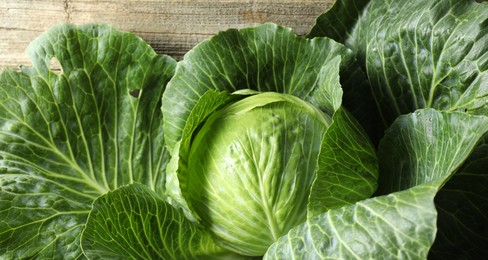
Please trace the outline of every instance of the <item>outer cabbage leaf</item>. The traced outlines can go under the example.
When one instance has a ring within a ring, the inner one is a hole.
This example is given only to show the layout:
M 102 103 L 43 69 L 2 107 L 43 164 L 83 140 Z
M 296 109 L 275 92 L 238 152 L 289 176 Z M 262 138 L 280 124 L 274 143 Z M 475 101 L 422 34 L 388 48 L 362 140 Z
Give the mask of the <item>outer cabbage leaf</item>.
M 93 259 L 193 259 L 197 258 L 201 259 L 205 256 L 211 255 L 215 256 L 226 252 L 217 246 L 208 232 L 200 226 L 188 220 L 182 211 L 176 209 L 165 201 L 166 200 L 143 184 L 132 184 L 127 186 L 123 186 L 96 199 L 82 235 L 83 251 L 88 258 Z
M 389 126 L 397 116 L 423 108 L 433 108 L 450 111 L 466 111 L 472 114 L 486 115 L 488 111 L 487 99 L 488 87 L 485 83 L 488 79 L 488 38 L 487 33 L 488 3 L 484 1 L 462 0 L 428 0 L 401 1 L 381 0 L 364 1 L 360 0 L 338 0 L 332 9 L 320 16 L 311 33 L 311 37 L 328 36 L 343 42 L 354 51 L 370 82 L 372 91 L 366 91 L 367 87 L 345 89 L 345 107 L 359 107 L 368 109 L 350 110 L 369 131 L 371 125 L 377 127 L 382 135 L 382 129 Z M 373 131 L 367 133 L 375 140 L 381 136 Z M 369 105 L 375 101 L 379 109 L 374 109 Z M 357 84 L 362 85 L 358 80 Z
M 312 187 L 309 200 L 308 211 L 309 217 L 322 213 L 332 208 L 340 207 L 367 198 L 366 194 L 372 195 L 376 191 L 378 175 L 378 165 L 376 153 L 371 144 L 368 137 L 359 125 L 349 113 L 341 107 L 334 115 L 332 123 L 322 141 L 321 151 L 319 156 L 318 169 L 317 168 L 318 175 Z
M 358 259 L 373 258 L 426 258 L 435 239 L 437 215 L 434 202 L 434 198 L 446 181 L 453 176 L 459 166 L 471 153 L 476 145 L 488 131 L 488 118 L 483 116 L 473 116 L 458 112 L 443 112 L 427 109 L 399 117 L 388 131 L 380 144 L 379 153 L 381 171 L 380 180 L 380 187 L 383 192 L 390 194 L 361 201 L 353 205 L 330 210 L 296 227 L 270 247 L 265 258 L 293 255 L 298 258 L 354 258 Z
M 424 259 L 434 239 L 435 234 L 436 214 L 433 199 L 436 190 L 435 186 L 425 184 L 401 192 L 362 201 L 355 204 L 330 210 L 306 221 L 305 223 L 294 228 L 286 235 L 282 237 L 268 249 L 264 259 L 283 259 L 291 257 L 297 259 Z
M 485 213 L 488 203 L 484 195 L 488 188 L 486 139 L 488 135 L 488 118 L 483 116 L 471 116 L 464 113 L 440 113 L 433 110 L 414 112 L 409 118 L 409 122 L 393 125 L 390 134 L 385 137 L 381 144 L 379 153 L 380 163 L 380 192 L 387 193 L 404 188 L 433 179 L 443 179 L 446 183 L 435 197 L 435 204 L 438 209 L 438 234 L 429 256 L 436 258 L 454 257 L 467 258 L 475 258 L 486 253 L 486 241 L 488 240 L 487 217 Z M 417 138 L 412 138 L 412 132 L 419 132 L 419 128 L 409 128 L 408 125 L 416 122 L 423 130 L 416 134 Z M 412 170 L 419 173 L 415 179 L 407 178 Z M 428 163 L 428 168 L 424 165 L 415 163 L 420 158 Z M 407 145 L 398 146 L 398 138 Z M 446 176 L 445 171 L 457 173 Z M 435 123 L 439 121 L 446 122 L 442 124 Z
M 31 43 L 28 49 L 34 67 L 23 67 L 21 72 L 6 70 L 0 74 L 0 255 L 4 258 L 76 258 L 81 256 L 80 235 L 93 200 L 100 195 L 119 186 L 137 181 L 145 184 L 160 194 L 164 188 L 165 170 L 168 158 L 164 145 L 160 107 L 160 97 L 168 80 L 174 72 L 175 61 L 169 57 L 158 55 L 141 39 L 129 33 L 120 32 L 107 25 L 62 25 L 53 28 Z M 52 70 L 51 65 L 55 61 L 59 63 L 61 71 Z
M 470 0 L 415 0 L 411 1 L 373 0 L 359 20 L 353 34 L 348 38 L 347 45 L 355 52 L 360 63 L 364 67 L 371 84 L 374 95 L 384 121 L 388 125 L 398 116 L 422 108 L 434 108 L 447 111 L 465 111 L 471 114 L 486 115 L 488 111 L 488 84 L 488 9 L 488 2 L 477 3 Z
M 349 44 L 354 50 L 365 68 L 370 79 L 376 99 L 383 113 L 383 120 L 388 123 L 401 113 L 410 112 L 417 108 L 430 107 L 450 111 L 464 111 L 469 114 L 488 115 L 488 13 L 488 3 L 484 1 L 444 1 L 373 1 L 357 25 L 356 32 L 349 40 Z M 475 148 L 474 155 L 463 162 L 456 159 L 455 163 L 464 165 L 439 193 L 434 200 L 439 210 L 439 233 L 433 246 L 430 257 L 447 258 L 478 258 L 487 254 L 486 243 L 488 237 L 487 218 L 483 212 L 488 206 L 488 201 L 479 195 L 486 193 L 488 182 L 486 177 L 488 162 L 479 158 L 487 155 L 485 148 Z
M 318 159 L 317 170 L 317 176 L 310 193 L 308 209 L 308 217 L 322 213 L 327 210 L 367 198 L 374 193 L 377 187 L 378 169 L 376 154 L 368 137 L 355 119 L 342 105 L 343 93 L 340 82 L 340 59 L 337 57 L 328 62 L 327 66 L 322 70 L 318 85 L 320 86 L 309 99 L 314 104 L 332 104 L 332 107 L 324 107 L 323 109 L 333 109 L 334 113 L 330 124 L 322 140 L 321 149 Z
M 422 183 L 435 180 L 440 180 L 445 183 L 470 155 L 488 130 L 488 117 L 482 116 L 473 116 L 460 112 L 440 112 L 433 109 L 417 110 L 407 116 L 402 116 L 389 129 L 380 144 L 378 153 L 380 164 L 380 173 L 378 193 L 385 194 L 409 188 Z

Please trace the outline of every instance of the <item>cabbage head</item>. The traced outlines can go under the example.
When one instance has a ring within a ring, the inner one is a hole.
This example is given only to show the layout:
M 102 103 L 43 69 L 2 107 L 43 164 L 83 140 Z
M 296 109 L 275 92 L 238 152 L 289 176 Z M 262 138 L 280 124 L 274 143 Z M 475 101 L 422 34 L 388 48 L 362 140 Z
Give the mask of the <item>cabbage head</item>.
M 169 180 L 167 186 L 170 196 L 194 220 L 210 231 L 219 245 L 243 255 L 262 256 L 270 246 L 293 227 L 318 213 L 370 197 L 376 189 L 377 167 L 375 151 L 364 131 L 350 114 L 342 107 L 341 72 L 356 70 L 351 52 L 342 45 L 326 38 L 310 40 L 298 37 L 288 29 L 271 24 L 265 24 L 257 27 L 223 32 L 193 49 L 178 65 L 174 77 L 169 83 L 162 100 L 166 140 L 173 157 L 168 170 Z

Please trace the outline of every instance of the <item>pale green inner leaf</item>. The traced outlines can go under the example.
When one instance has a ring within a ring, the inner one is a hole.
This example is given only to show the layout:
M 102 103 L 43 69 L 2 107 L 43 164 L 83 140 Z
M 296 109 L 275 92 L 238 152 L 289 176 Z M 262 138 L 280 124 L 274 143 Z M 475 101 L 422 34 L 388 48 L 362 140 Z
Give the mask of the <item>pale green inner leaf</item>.
M 265 93 L 245 98 L 213 114 L 198 133 L 192 145 L 189 160 L 188 173 L 180 173 L 188 175 L 184 192 L 187 196 L 190 205 L 200 217 L 201 223 L 212 231 L 223 245 L 246 255 L 263 255 L 269 245 L 293 226 L 305 220 L 309 190 L 314 179 L 317 159 L 323 134 L 330 121 L 327 116 L 310 105 L 293 96 L 274 93 Z

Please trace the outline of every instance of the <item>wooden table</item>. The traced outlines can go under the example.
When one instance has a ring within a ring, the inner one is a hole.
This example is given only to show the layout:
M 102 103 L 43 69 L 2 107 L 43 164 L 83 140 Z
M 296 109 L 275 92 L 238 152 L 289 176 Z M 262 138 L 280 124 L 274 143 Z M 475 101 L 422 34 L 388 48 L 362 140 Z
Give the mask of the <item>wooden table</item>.
M 199 42 L 210 37 L 219 31 L 231 28 L 240 28 L 252 26 L 265 22 L 273 22 L 290 27 L 299 35 L 307 34 L 315 22 L 316 17 L 321 13 L 330 8 L 335 0 L 182 0 L 124 0 L 118 1 L 78 0 L 0 0 L 0 70 L 7 67 L 15 68 L 21 65 L 29 65 L 30 61 L 24 51 L 28 44 L 51 26 L 61 23 L 107 23 L 113 25 L 121 30 L 133 32 L 145 39 L 157 52 L 167 54 L 177 59 L 181 59 L 184 54 Z

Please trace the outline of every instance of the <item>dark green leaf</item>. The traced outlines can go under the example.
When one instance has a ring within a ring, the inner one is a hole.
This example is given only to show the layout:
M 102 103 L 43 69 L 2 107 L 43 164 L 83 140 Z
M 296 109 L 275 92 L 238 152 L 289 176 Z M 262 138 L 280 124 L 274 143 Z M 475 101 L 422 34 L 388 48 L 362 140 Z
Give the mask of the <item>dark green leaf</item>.
M 168 159 L 164 145 L 160 99 L 166 83 L 174 72 L 175 61 L 168 57 L 157 55 L 149 45 L 135 35 L 118 31 L 107 25 L 60 25 L 50 30 L 30 44 L 28 50 L 34 67 L 24 67 L 20 73 L 5 69 L 0 75 L 0 184 L 0 258 L 75 258 L 81 255 L 79 237 L 93 200 L 108 191 L 135 181 L 145 183 L 153 190 L 160 192 L 164 189 L 165 169 Z M 61 71 L 55 71 L 50 68 L 51 60 L 60 63 Z
M 380 189 L 383 194 L 406 188 L 435 179 L 442 180 L 443 186 L 434 199 L 439 212 L 438 225 L 438 234 L 429 256 L 438 259 L 453 258 L 466 258 L 471 259 L 481 257 L 486 251 L 486 242 L 488 238 L 486 210 L 488 206 L 488 201 L 484 195 L 488 189 L 487 166 L 487 152 L 486 141 L 488 134 L 488 117 L 482 116 L 474 116 L 459 112 L 439 112 L 432 109 L 418 111 L 399 118 L 387 133 L 380 146 L 379 154 L 380 162 Z M 426 164 L 418 163 L 420 161 L 428 162 Z M 484 138 L 483 143 L 478 142 Z M 416 176 L 411 174 L 417 172 Z
M 488 130 L 488 117 L 468 115 L 462 112 L 440 112 L 433 109 L 424 109 L 398 118 L 385 135 L 380 144 L 378 155 L 380 163 L 379 194 L 386 194 L 405 189 L 434 180 L 441 180 L 444 184 L 463 163 L 473 151 L 479 141 Z
M 421 108 L 433 108 L 449 111 L 465 111 L 471 114 L 486 115 L 488 111 L 487 97 L 488 93 L 488 25 L 488 3 L 477 3 L 471 0 L 417 0 L 407 1 L 385 0 L 373 0 L 359 20 L 353 34 L 347 42 L 356 54 L 370 81 L 374 95 L 384 121 L 388 125 L 399 115 L 412 112 Z

